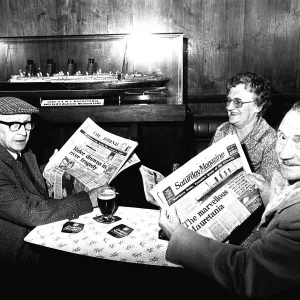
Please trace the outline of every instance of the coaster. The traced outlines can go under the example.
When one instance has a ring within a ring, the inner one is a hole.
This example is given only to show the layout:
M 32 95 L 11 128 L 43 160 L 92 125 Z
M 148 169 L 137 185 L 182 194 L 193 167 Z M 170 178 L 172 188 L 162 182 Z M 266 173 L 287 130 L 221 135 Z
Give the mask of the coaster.
M 134 229 L 128 226 L 123 224 L 120 224 L 116 226 L 115 227 L 108 231 L 108 234 L 112 235 L 112 236 L 117 238 L 121 238 L 125 237 L 131 233 Z
M 109 221 L 103 217 L 103 215 L 99 216 L 97 216 L 93 218 L 96 221 L 100 223 L 109 224 L 116 222 L 120 220 L 121 220 L 121 218 L 117 216 L 114 216 L 114 219 L 110 220 L 112 221 Z
M 61 231 L 67 233 L 77 233 L 81 231 L 84 227 L 84 224 L 79 223 L 75 222 L 66 222 L 63 226 Z

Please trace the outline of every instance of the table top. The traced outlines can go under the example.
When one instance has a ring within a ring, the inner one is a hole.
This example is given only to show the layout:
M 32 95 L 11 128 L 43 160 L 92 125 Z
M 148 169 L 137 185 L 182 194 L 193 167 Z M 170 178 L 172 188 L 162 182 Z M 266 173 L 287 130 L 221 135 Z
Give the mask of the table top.
M 121 218 L 119 221 L 109 224 L 100 223 L 92 218 L 102 215 L 97 207 L 90 213 L 81 216 L 77 219 L 70 221 L 73 222 L 84 224 L 84 228 L 80 232 L 74 233 L 70 233 L 62 232 L 63 225 L 70 220 L 64 220 L 39 226 L 33 229 L 24 239 L 27 242 L 59 250 L 92 257 L 124 262 L 171 267 L 179 267 L 179 266 L 166 261 L 165 257 L 168 241 L 164 240 L 158 238 L 159 227 L 158 225 L 159 211 L 154 209 L 148 209 L 119 206 L 114 215 Z M 109 234 L 108 231 L 121 224 L 126 225 L 125 229 L 132 228 L 132 232 L 126 236 L 119 238 Z

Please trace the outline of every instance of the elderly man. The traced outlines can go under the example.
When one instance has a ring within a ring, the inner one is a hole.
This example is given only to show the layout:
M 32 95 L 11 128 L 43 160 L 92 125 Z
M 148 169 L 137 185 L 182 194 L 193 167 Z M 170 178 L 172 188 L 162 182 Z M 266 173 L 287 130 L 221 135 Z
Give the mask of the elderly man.
M 74 219 L 83 214 L 89 213 L 97 204 L 91 202 L 88 192 L 81 192 L 59 200 L 49 200 L 45 182 L 38 165 L 35 156 L 26 146 L 31 132 L 34 128 L 34 123 L 32 119 L 32 115 L 38 113 L 38 109 L 20 99 L 12 97 L 1 97 L 0 100 L 0 241 L 0 261 L 1 271 L 5 268 L 16 271 L 32 269 L 32 265 L 37 265 L 39 258 L 39 254 L 33 251 L 30 245 L 24 242 L 24 238 L 34 226 L 65 219 Z
M 204 276 L 211 278 L 221 286 L 230 291 L 240 296 L 255 297 L 264 297 L 277 294 L 300 286 L 300 101 L 297 101 L 283 119 L 277 132 L 276 151 L 280 165 L 280 172 L 275 170 L 270 185 L 262 176 L 257 174 L 249 175 L 250 179 L 258 186 L 266 203 L 266 208 L 259 225 L 260 237 L 247 250 L 235 245 L 214 241 L 180 225 L 176 212 L 171 209 L 168 213 L 165 209 L 161 210 L 159 225 L 170 239 L 165 257 L 169 261 L 195 270 Z

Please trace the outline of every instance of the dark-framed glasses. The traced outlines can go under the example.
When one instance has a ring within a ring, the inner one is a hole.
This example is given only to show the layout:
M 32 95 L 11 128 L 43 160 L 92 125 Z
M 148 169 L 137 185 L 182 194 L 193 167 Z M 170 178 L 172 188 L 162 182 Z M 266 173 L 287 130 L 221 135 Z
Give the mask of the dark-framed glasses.
M 30 131 L 34 129 L 35 125 L 33 121 L 28 121 L 23 123 L 19 122 L 10 122 L 0 121 L 0 124 L 3 124 L 9 126 L 10 131 L 14 132 L 18 131 L 21 127 L 23 124 L 25 129 L 25 130 Z
M 225 97 L 224 101 L 227 108 L 229 106 L 231 101 L 232 101 L 235 108 L 240 108 L 244 105 L 243 104 L 254 102 L 255 101 L 251 101 L 243 102 L 241 99 L 237 98 L 232 99 L 226 98 Z

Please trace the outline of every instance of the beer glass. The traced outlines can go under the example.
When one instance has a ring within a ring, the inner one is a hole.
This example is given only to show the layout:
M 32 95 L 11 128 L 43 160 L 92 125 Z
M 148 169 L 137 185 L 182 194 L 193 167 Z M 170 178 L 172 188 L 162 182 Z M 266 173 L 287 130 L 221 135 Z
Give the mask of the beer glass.
M 113 222 L 115 221 L 115 217 L 113 215 L 115 211 L 116 207 L 116 192 L 114 188 L 107 185 L 105 186 L 99 187 L 97 190 L 97 198 L 98 206 L 102 214 L 101 219 L 105 222 L 109 222 L 107 223 Z

